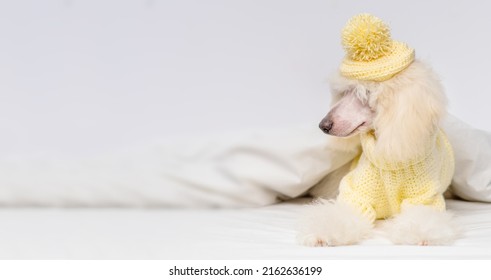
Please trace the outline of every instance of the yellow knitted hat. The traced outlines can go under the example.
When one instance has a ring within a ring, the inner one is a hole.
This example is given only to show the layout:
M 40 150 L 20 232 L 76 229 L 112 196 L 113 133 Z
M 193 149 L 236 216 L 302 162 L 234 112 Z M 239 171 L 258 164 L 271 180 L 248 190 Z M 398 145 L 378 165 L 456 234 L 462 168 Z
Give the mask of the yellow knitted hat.
M 411 64 L 414 60 L 415 55 L 414 50 L 403 43 L 391 40 L 390 29 L 381 19 L 369 14 L 361 14 L 351 18 L 342 31 L 342 45 L 346 52 L 346 55 L 340 67 L 341 74 L 349 78 L 379 82 L 387 80 L 403 70 Z

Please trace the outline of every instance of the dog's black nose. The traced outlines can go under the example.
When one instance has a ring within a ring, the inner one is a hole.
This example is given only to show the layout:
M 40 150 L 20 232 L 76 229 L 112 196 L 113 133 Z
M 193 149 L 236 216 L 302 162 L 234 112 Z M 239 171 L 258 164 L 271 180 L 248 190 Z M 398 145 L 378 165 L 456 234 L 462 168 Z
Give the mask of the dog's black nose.
M 329 133 L 333 126 L 333 122 L 329 121 L 328 122 L 322 121 L 321 121 L 319 125 L 319 127 L 324 133 L 329 134 Z

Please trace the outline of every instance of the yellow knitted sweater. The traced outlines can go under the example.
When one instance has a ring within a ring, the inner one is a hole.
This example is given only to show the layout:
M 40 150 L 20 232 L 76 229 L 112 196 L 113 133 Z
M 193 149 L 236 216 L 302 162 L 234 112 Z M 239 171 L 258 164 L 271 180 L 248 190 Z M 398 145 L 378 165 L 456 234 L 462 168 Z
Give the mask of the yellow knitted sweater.
M 407 204 L 428 205 L 443 211 L 445 207 L 443 193 L 450 184 L 454 170 L 454 161 L 453 152 L 445 134 L 439 130 L 435 135 L 425 154 L 408 162 L 395 162 L 382 158 L 374 153 L 375 139 L 373 132 L 362 134 L 361 139 L 363 153 L 353 162 L 352 169 L 341 181 L 338 200 L 352 205 L 358 209 L 368 218 L 372 221 L 376 219 L 387 218 L 400 212 L 401 206 Z

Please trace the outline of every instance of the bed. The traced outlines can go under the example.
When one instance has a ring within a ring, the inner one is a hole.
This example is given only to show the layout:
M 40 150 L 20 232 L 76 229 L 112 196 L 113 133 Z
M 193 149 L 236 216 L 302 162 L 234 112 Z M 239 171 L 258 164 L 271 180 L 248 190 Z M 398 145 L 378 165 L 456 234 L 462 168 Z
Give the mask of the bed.
M 359 245 L 341 247 L 321 248 L 304 247 L 297 244 L 295 238 L 295 221 L 303 204 L 308 202 L 307 198 L 268 206 L 243 209 L 194 209 L 167 210 L 163 209 L 85 209 L 81 208 L 69 209 L 8 209 L 0 212 L 0 233 L 1 259 L 259 259 L 359 259 L 363 258 L 388 259 L 466 259 L 491 258 L 491 204 L 452 200 L 448 201 L 448 207 L 455 215 L 464 232 L 463 236 L 451 246 L 422 247 L 418 246 L 394 246 L 379 233 Z
M 0 178 L 0 203 L 4 206 L 0 212 L 0 258 L 9 259 L 320 259 L 333 258 L 491 258 L 491 207 L 490 200 L 491 168 L 488 163 L 491 156 L 491 135 L 487 132 L 475 129 L 453 117 L 449 117 L 444 124 L 455 151 L 456 169 L 451 188 L 455 198 L 447 201 L 448 209 L 454 213 L 463 233 L 457 242 L 450 246 L 394 246 L 378 231 L 368 240 L 359 245 L 330 248 L 306 248 L 296 243 L 296 225 L 303 206 L 309 202 L 309 195 L 320 189 L 325 194 L 335 195 L 338 185 L 331 180 L 331 175 L 349 164 L 357 152 L 332 148 L 318 129 L 307 125 L 276 131 L 271 130 L 248 132 L 187 143 L 158 146 L 131 154 L 120 154 L 80 161 L 38 160 L 3 160 L 0 165 L 3 174 Z M 467 145 L 472 138 L 476 145 Z

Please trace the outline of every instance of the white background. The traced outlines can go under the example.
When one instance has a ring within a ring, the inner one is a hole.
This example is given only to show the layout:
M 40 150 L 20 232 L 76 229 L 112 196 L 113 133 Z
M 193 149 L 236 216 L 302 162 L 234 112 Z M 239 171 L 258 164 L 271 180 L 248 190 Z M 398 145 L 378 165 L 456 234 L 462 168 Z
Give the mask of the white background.
M 311 123 L 315 126 L 328 110 L 329 93 L 326 77 L 337 69 L 343 55 L 340 43 L 340 30 L 351 16 L 361 12 L 371 12 L 390 24 L 394 38 L 407 43 L 416 49 L 417 57 L 429 61 L 440 75 L 448 93 L 451 113 L 480 129 L 491 130 L 489 105 L 491 91 L 488 87 L 491 76 L 491 52 L 489 4 L 485 1 L 363 1 L 207 0 L 160 1 L 154 0 L 57 0 L 0 1 L 0 155 L 41 154 L 86 155 L 184 137 L 200 138 L 204 135 L 245 129 L 283 127 L 300 123 Z

